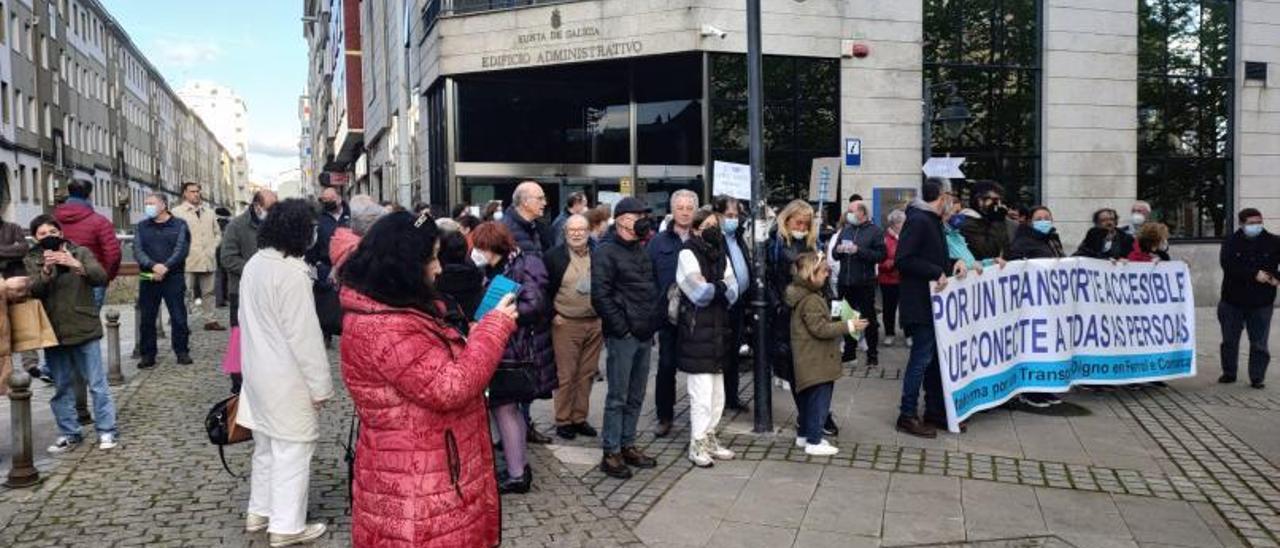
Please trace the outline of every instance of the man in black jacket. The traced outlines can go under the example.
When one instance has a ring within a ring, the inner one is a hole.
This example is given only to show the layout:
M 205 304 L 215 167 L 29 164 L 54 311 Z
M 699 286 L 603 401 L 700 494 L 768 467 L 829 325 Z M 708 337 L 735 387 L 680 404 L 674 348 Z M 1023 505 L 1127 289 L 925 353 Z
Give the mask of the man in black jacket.
M 832 242 L 831 256 L 839 262 L 840 267 L 837 286 L 841 297 L 857 310 L 862 317 L 870 322 L 864 333 L 867 346 L 866 361 L 865 365 L 873 367 L 878 365 L 878 324 L 875 306 L 875 292 L 877 284 L 876 266 L 887 257 L 883 231 L 870 221 L 870 213 L 864 201 L 854 201 L 849 204 L 843 226 Z M 857 342 L 846 336 L 842 361 L 850 361 L 856 358 Z
M 1267 232 L 1263 226 L 1263 217 L 1259 210 L 1246 207 L 1238 216 L 1241 227 L 1224 242 L 1220 254 L 1220 264 L 1224 272 L 1218 316 L 1222 331 L 1221 358 L 1222 374 L 1219 383 L 1233 383 L 1236 379 L 1241 331 L 1247 329 L 1250 344 L 1248 370 L 1251 386 L 1256 389 L 1264 389 L 1265 373 L 1269 363 L 1268 335 L 1278 286 L 1280 286 L 1280 237 Z
M 591 273 L 591 305 L 601 319 L 607 350 L 607 390 L 602 437 L 603 458 L 600 467 L 606 475 L 624 480 L 631 477 L 630 466 L 649 468 L 656 466 L 656 461 L 635 446 L 636 429 L 646 391 L 653 337 L 659 312 L 659 297 L 653 271 L 653 264 L 641 243 L 653 227 L 649 206 L 637 198 L 628 197 L 619 201 L 614 210 L 615 224 L 592 256 Z
M 1011 240 L 1011 235 L 1015 229 L 1011 227 L 1007 217 L 1008 209 L 1003 202 L 1003 189 L 997 182 L 986 180 L 975 181 L 970 200 L 970 209 L 973 215 L 967 215 L 960 229 L 966 243 L 976 260 L 980 261 L 1004 257 Z
M 542 220 L 547 202 L 545 193 L 538 183 L 531 181 L 526 181 L 519 184 L 513 194 L 512 204 L 501 218 L 501 222 L 509 228 L 522 252 L 540 257 L 553 246 L 554 240 L 549 228 Z
M 948 209 L 954 199 L 948 180 L 932 178 L 922 184 L 921 198 L 908 207 L 906 221 L 900 235 L 896 264 L 901 274 L 899 314 L 903 328 L 913 342 L 903 380 L 900 414 L 896 424 L 897 430 L 916 436 L 931 438 L 936 436 L 936 428 L 947 424 L 935 335 L 933 326 L 930 283 L 936 282 L 936 291 L 946 288 L 949 272 L 962 279 L 967 274 L 963 261 L 949 260 L 942 225 L 942 213 Z M 924 383 L 926 404 L 923 420 L 917 415 L 920 387 Z

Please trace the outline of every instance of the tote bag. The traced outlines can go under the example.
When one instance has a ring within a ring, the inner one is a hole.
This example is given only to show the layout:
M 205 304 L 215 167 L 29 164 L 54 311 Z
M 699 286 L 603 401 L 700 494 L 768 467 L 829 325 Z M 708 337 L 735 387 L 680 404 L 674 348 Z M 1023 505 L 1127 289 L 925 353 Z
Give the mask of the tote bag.
M 36 299 L 31 299 L 18 303 L 10 303 L 8 308 L 12 342 L 11 351 L 15 353 L 36 350 L 55 346 L 59 344 L 54 330 L 41 302 Z

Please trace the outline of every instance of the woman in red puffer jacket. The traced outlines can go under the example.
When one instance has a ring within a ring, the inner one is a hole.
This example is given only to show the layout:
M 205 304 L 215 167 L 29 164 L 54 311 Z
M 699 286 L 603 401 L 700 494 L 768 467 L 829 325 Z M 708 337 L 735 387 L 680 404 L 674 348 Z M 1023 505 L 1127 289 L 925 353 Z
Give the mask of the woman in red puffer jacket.
M 400 211 L 377 221 L 339 273 L 344 283 L 341 298 L 345 313 L 341 346 L 342 374 L 360 419 L 353 487 L 352 537 L 354 546 L 496 546 L 500 541 L 500 509 L 484 392 L 516 324 L 517 310 L 509 297 L 471 328 L 468 340 L 443 320 L 443 310 L 431 285 L 439 272 L 437 227 L 427 213 L 419 217 Z

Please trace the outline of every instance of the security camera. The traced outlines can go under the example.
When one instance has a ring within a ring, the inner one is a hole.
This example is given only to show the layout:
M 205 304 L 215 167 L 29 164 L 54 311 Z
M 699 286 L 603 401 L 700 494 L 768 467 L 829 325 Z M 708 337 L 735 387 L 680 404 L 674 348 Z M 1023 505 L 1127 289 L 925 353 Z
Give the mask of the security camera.
M 727 36 L 727 32 L 717 27 L 710 25 L 702 25 L 700 33 L 702 37 L 708 37 L 715 36 L 721 39 L 725 39 Z

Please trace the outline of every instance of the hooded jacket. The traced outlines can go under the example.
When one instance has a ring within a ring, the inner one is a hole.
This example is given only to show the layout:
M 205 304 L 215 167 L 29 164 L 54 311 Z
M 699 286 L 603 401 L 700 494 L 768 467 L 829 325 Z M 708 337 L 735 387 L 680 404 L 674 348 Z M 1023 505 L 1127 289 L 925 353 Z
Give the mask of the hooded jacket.
M 62 234 L 65 239 L 91 251 L 98 262 L 105 269 L 109 281 L 115 279 L 121 263 L 122 255 L 121 247 L 112 222 L 96 212 L 88 202 L 70 197 L 67 202 L 57 206 L 52 214 L 62 226 Z
M 30 278 L 29 292 L 32 296 L 40 299 L 52 325 L 60 346 L 74 346 L 103 337 L 103 331 L 91 288 L 105 286 L 107 282 L 107 274 L 87 248 L 68 243 L 66 250 L 85 267 L 83 276 L 73 273 L 65 267 L 54 267 L 50 277 L 43 276 L 43 249 L 36 247 L 29 251 L 25 260 L 27 274 Z
M 798 393 L 810 387 L 828 382 L 834 382 L 842 377 L 841 348 L 843 336 L 849 333 L 847 323 L 831 317 L 828 302 L 821 289 L 811 287 L 803 280 L 796 280 L 786 288 L 784 300 L 792 310 L 789 328 L 794 364 L 794 391 Z
M 900 234 L 896 264 L 901 274 L 899 315 L 903 326 L 920 325 L 932 325 L 931 283 L 945 274 L 949 275 L 954 261 L 949 258 L 941 218 L 927 203 L 917 200 L 907 208 L 904 226 Z

